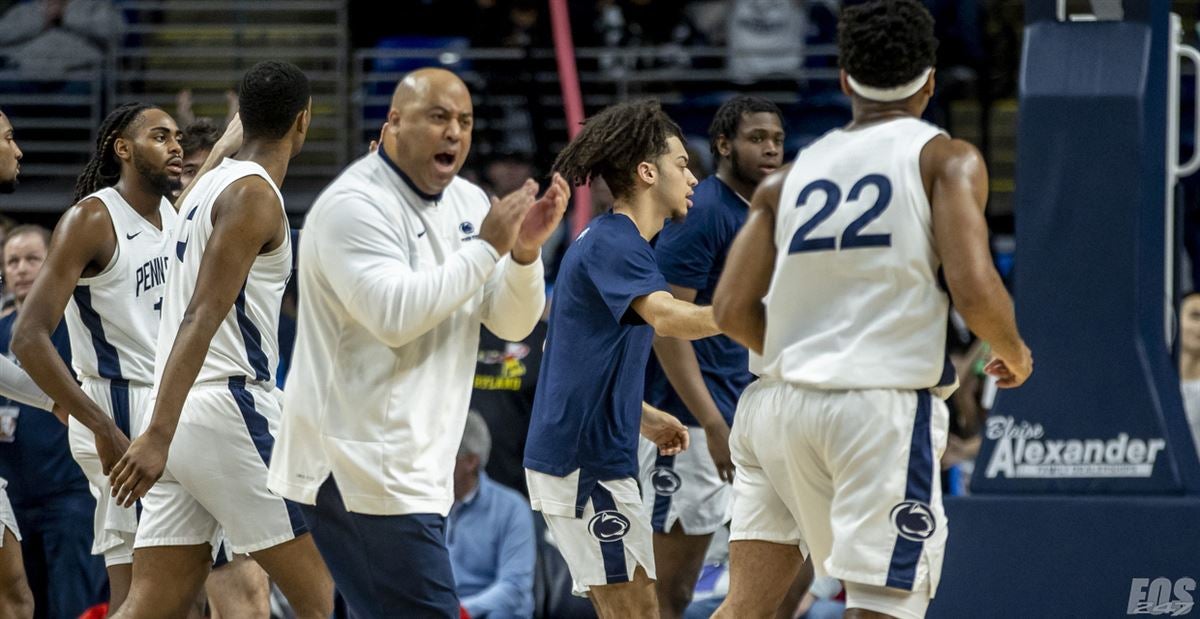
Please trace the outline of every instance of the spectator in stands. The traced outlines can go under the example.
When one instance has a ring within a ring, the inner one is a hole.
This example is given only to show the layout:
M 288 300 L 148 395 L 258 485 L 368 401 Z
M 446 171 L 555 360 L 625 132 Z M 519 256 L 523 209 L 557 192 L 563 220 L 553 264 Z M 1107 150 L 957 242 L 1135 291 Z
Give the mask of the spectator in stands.
M 547 330 L 544 315 L 530 335 L 520 342 L 504 341 L 483 326 L 480 332 L 480 343 L 470 407 L 486 421 L 492 440 L 491 458 L 485 458 L 487 473 L 491 479 L 526 494 L 525 474 L 522 463 L 525 444 Z
M 520 188 L 526 179 L 536 176 L 533 164 L 527 156 L 519 153 L 503 154 L 494 158 L 485 165 L 483 173 L 484 179 L 483 185 L 491 195 L 504 196 Z
M 491 439 L 486 422 L 478 412 L 469 411 L 454 471 L 454 504 L 447 519 L 447 543 L 459 598 L 462 606 L 473 619 L 484 618 L 490 619 L 531 617 L 533 612 L 533 576 L 535 561 L 534 520 L 527 501 L 522 495 L 491 480 L 483 470 L 489 459 Z
M 1192 292 L 1184 297 L 1179 313 L 1180 317 L 1180 370 L 1181 386 L 1186 414 L 1198 450 L 1200 450 L 1200 292 Z
M 767 76 L 793 73 L 802 66 L 807 22 L 805 2 L 801 0 L 733 0 L 728 23 L 728 68 L 732 79 L 748 83 Z
M 124 21 L 121 13 L 110 0 L 35 0 L 14 5 L 0 19 L 0 51 L 22 74 L 52 79 L 68 77 L 72 71 L 100 66 L 107 48 L 114 44 L 124 29 Z
M 22 551 L 27 577 L 35 599 L 35 617 L 76 618 L 91 606 L 105 601 L 105 567 L 101 557 L 92 555 L 94 501 L 85 476 L 71 456 L 66 426 L 47 411 L 5 402 L 0 408 L 0 476 L 8 481 L 7 489 L 22 537 Z M 3 246 L 3 275 L 16 300 L 16 311 L 0 319 L 0 354 L 8 355 L 13 325 L 46 255 L 50 234 L 48 230 L 35 226 L 20 226 L 11 231 Z M 51 338 L 62 357 L 70 364 L 70 347 L 65 324 L 60 323 Z

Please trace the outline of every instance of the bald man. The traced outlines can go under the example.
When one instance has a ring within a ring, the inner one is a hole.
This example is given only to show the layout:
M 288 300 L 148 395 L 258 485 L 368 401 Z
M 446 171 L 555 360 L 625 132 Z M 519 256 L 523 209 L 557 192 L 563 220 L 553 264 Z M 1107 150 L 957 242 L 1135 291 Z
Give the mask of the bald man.
M 557 175 L 540 199 L 533 179 L 503 199 L 491 198 L 480 188 L 457 175 L 471 149 L 472 105 L 467 86 L 451 72 L 427 68 L 407 75 L 396 87 L 379 149 L 354 162 L 319 196 L 308 215 L 299 248 L 300 308 L 297 340 L 269 482 L 269 489 L 300 504 L 337 586 L 355 617 L 458 617 L 459 608 L 446 544 L 445 518 L 453 502 L 453 469 L 468 410 L 481 322 L 503 339 L 519 341 L 532 331 L 545 305 L 540 247 L 560 222 L 570 193 L 566 182 Z

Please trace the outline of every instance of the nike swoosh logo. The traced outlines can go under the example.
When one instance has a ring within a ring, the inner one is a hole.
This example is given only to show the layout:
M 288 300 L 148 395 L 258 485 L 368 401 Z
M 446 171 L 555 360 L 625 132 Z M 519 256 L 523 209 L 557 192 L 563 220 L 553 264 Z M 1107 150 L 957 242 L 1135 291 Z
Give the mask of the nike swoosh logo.
M 133 239 L 141 234 L 140 230 L 138 233 L 130 234 L 126 234 L 126 236 L 128 240 L 132 240 Z
M 424 230 L 422 230 L 419 234 L 418 232 L 417 238 L 421 238 L 422 237 L 426 234 L 427 230 L 428 229 Z

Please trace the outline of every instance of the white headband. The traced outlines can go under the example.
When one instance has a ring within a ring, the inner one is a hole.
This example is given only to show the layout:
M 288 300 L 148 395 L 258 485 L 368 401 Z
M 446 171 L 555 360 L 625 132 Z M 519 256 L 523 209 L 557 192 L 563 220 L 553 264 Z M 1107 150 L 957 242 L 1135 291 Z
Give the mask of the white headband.
M 861 96 L 867 99 L 880 102 L 893 102 L 907 99 L 919 91 L 925 84 L 934 68 L 929 66 L 911 81 L 892 88 L 878 88 L 865 85 L 859 82 L 852 76 L 847 73 L 847 79 L 851 89 Z

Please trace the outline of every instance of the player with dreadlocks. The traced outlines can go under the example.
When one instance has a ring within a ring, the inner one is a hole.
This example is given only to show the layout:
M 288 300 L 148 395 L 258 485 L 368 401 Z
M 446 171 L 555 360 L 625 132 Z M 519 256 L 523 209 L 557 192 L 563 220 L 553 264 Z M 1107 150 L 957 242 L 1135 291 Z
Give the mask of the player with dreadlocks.
M 688 444 L 687 428 L 673 417 L 642 404 L 645 370 L 654 334 L 692 340 L 717 334 L 711 309 L 674 299 L 657 266 L 649 240 L 659 232 L 667 218 L 685 218 L 696 179 L 687 168 L 688 158 L 679 128 L 653 100 L 614 105 L 590 119 L 554 163 L 555 170 L 576 186 L 603 177 L 616 198 L 613 210 L 593 220 L 566 252 L 556 285 L 541 373 L 542 381 L 535 399 L 524 460 L 532 506 L 541 511 L 572 573 L 575 594 L 587 594 L 601 617 L 647 617 L 658 613 L 651 530 L 638 487 L 638 431 L 666 454 L 680 453 Z
M 932 18 L 919 0 L 878 0 L 844 9 L 839 25 L 841 85 L 852 104 L 852 123 L 830 132 L 800 152 L 792 166 L 766 178 L 755 193 L 747 220 L 734 242 L 713 301 L 718 322 L 730 337 L 759 354 L 758 379 L 742 394 L 729 442 L 736 470 L 730 548 L 730 592 L 715 617 L 771 617 L 809 550 L 816 573 L 841 579 L 847 592 L 847 618 L 894 617 L 920 619 L 937 589 L 947 535 L 938 464 L 946 443 L 948 415 L 944 402 L 956 381 L 944 358 L 949 298 L 939 282 L 939 270 L 969 328 L 993 345 L 994 358 L 985 369 L 1005 388 L 1020 386 L 1032 371 L 1032 359 L 1016 328 L 1012 303 L 991 260 L 984 209 L 988 192 L 987 172 L 978 150 L 920 119 L 934 91 L 933 67 L 936 48 Z
M 115 611 L 125 600 L 132 576 L 133 538 L 137 522 L 135 510 L 119 507 L 111 496 L 107 474 L 139 429 L 154 379 L 154 362 L 162 289 L 174 247 L 171 238 L 177 216 L 169 198 L 179 189 L 182 164 L 179 129 L 169 114 L 148 104 L 134 103 L 120 106 L 107 116 L 101 127 L 93 155 L 77 181 L 75 205 L 66 211 L 56 228 L 42 272 L 26 300 L 14 330 L 13 350 L 35 381 L 69 410 L 79 410 L 106 421 L 100 432 L 72 418 L 68 426 L 72 453 L 93 486 L 97 499 L 92 553 L 104 555 L 110 582 L 110 609 Z M 53 346 L 51 336 L 65 314 L 77 382 Z M 237 146 L 226 141 L 218 150 L 224 153 Z
M 133 103 L 117 107 L 102 123 L 94 152 L 76 184 L 76 204 L 66 211 L 55 230 L 41 276 L 37 279 L 15 326 L 12 350 L 36 382 L 68 410 L 81 410 L 106 421 L 105 432 L 98 432 L 73 418 L 68 422 L 71 451 L 92 485 L 97 499 L 92 553 L 104 555 L 110 582 L 110 608 L 119 608 L 129 588 L 136 518 L 134 510 L 120 508 L 110 496 L 106 473 L 115 465 L 137 428 L 151 389 L 160 297 L 176 214 L 167 197 L 178 187 L 182 152 L 178 144 L 179 130 L 166 112 L 145 104 Z M 72 362 L 79 385 L 53 345 L 51 335 L 65 315 L 72 348 Z

